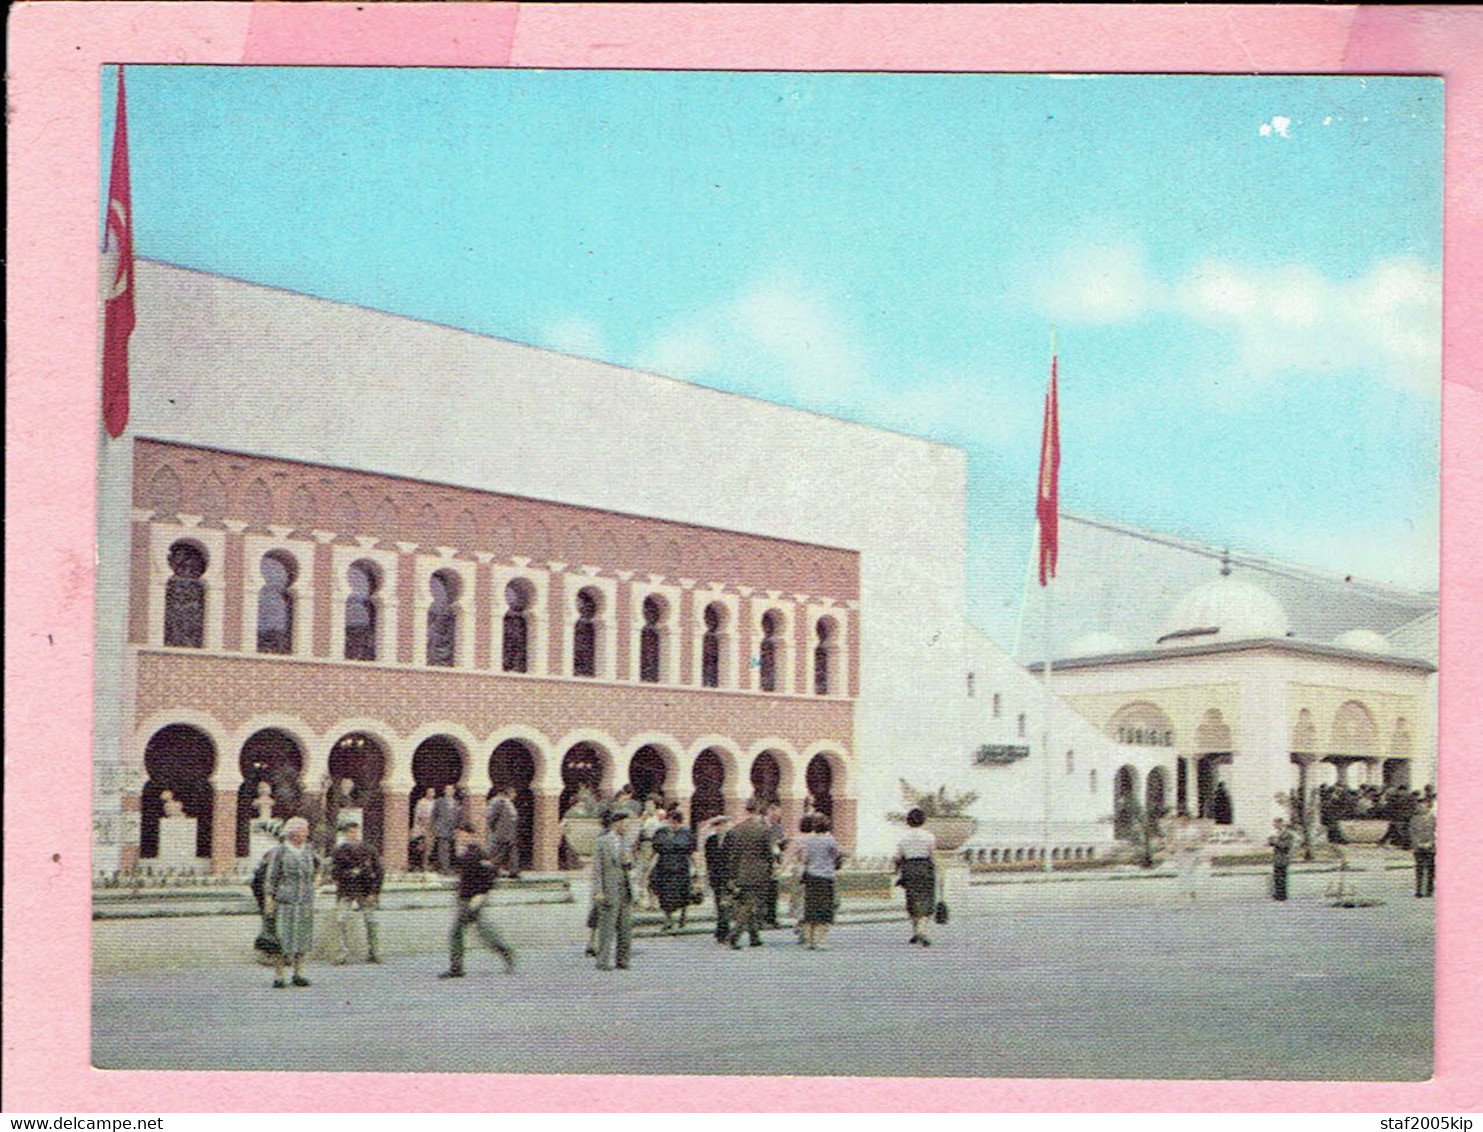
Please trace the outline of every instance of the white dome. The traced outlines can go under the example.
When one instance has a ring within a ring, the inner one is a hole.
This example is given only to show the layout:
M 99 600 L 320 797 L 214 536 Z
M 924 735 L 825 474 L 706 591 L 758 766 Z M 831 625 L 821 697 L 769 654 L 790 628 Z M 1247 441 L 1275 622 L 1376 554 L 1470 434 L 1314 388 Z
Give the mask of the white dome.
M 1071 644 L 1065 655 L 1068 659 L 1075 658 L 1108 655 L 1127 651 L 1127 645 L 1123 640 L 1110 632 L 1102 631 L 1092 631 L 1083 635 Z
M 1281 604 L 1271 595 L 1254 583 L 1228 576 L 1222 576 L 1197 588 L 1180 600 L 1164 624 L 1158 643 L 1166 647 L 1207 642 L 1287 637 L 1289 629 L 1288 618 Z
M 1380 653 L 1388 653 L 1392 651 L 1391 643 L 1381 633 L 1362 629 L 1352 629 L 1335 638 L 1334 645 L 1350 650 Z

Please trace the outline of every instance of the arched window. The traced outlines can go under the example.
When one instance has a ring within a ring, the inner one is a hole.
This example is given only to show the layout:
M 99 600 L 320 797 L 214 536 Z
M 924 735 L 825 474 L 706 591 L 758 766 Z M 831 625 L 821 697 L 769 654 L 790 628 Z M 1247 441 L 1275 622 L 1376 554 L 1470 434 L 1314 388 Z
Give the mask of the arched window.
M 967 695 L 970 699 L 975 697 L 975 673 L 971 671 L 967 673 Z
M 362 559 L 351 564 L 346 572 L 350 593 L 346 600 L 344 656 L 347 660 L 373 661 L 377 659 L 378 646 L 377 637 L 379 604 L 376 597 L 381 585 L 381 570 L 374 562 Z
M 588 587 L 578 593 L 576 600 L 578 618 L 573 628 L 573 651 L 572 655 L 573 675 L 583 677 L 595 677 L 597 673 L 597 619 L 600 609 L 600 594 L 595 588 Z
M 821 618 L 816 625 L 816 634 L 817 638 L 814 650 L 814 694 L 824 696 L 830 695 L 833 687 L 833 674 L 835 650 L 833 643 L 835 632 L 835 625 L 831 618 Z
M 529 611 L 534 597 L 533 589 L 530 583 L 523 579 L 513 579 L 505 588 L 506 611 L 502 623 L 502 671 L 524 673 L 529 671 Z
M 458 601 L 462 588 L 461 579 L 455 570 L 441 569 L 432 574 L 429 580 L 432 601 L 427 614 L 427 663 L 432 666 L 453 667 L 456 662 L 458 638 Z
M 992 714 L 993 718 L 998 718 L 1001 716 L 1002 704 L 1002 699 L 1001 694 L 996 692 L 992 697 Z
M 1068 775 L 1073 774 L 1075 769 L 1075 761 L 1074 750 L 1067 750 L 1065 757 L 1065 773 Z
M 654 595 L 648 595 L 642 603 L 643 626 L 640 632 L 639 653 L 639 678 L 642 682 L 659 683 L 661 676 L 663 631 L 662 627 L 666 610 L 662 599 Z
M 260 572 L 265 582 L 258 592 L 257 649 L 259 653 L 286 655 L 293 653 L 295 601 L 292 586 L 297 576 L 297 562 L 286 552 L 277 549 L 264 555 L 260 563 Z
M 725 621 L 725 606 L 718 602 L 714 602 L 705 607 L 703 614 L 704 629 L 701 645 L 701 683 L 703 687 L 718 688 L 721 682 L 722 631 Z
M 778 676 L 778 652 L 780 645 L 781 619 L 776 612 L 769 610 L 761 617 L 761 625 L 764 635 L 759 647 L 759 687 L 764 692 L 777 692 Z
M 1027 718 L 1025 713 L 1019 713 L 1017 720 L 1017 733 L 1019 737 L 1025 737 L 1027 732 Z
M 172 574 L 165 587 L 164 645 L 168 646 L 199 648 L 204 647 L 205 584 L 202 579 L 208 564 L 207 552 L 196 542 L 181 540 L 172 544 L 168 552 L 168 563 Z
M 1095 794 L 1097 790 L 1097 773 L 1096 768 L 1089 769 L 1089 789 L 1090 793 Z

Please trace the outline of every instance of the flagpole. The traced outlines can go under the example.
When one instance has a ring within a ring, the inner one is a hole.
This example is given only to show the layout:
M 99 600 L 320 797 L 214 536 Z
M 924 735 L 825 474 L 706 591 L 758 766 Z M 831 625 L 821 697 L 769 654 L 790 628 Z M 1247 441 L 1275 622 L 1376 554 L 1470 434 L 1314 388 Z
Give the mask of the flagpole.
M 1021 592 L 1021 600 L 1017 617 L 1012 655 L 1017 661 L 1020 657 L 1025 617 L 1030 589 L 1039 553 L 1039 544 L 1040 534 L 1038 518 L 1027 557 L 1026 569 Z
M 1043 738 L 1043 801 L 1042 834 L 1042 871 L 1052 872 L 1051 847 L 1051 816 L 1053 741 L 1053 704 L 1051 683 L 1053 648 L 1053 596 L 1054 568 L 1048 577 L 1042 577 L 1045 584 L 1043 658 L 1044 719 Z M 1052 387 L 1054 392 L 1057 340 L 1056 328 L 1052 326 L 1050 333 L 1050 347 L 1052 370 Z M 1058 393 L 1056 396 L 1055 446 L 1057 463 L 1059 452 Z M 1037 523 L 1037 531 L 1042 541 L 1045 536 L 1043 524 Z M 1059 496 L 1057 487 L 1055 502 L 1058 514 Z

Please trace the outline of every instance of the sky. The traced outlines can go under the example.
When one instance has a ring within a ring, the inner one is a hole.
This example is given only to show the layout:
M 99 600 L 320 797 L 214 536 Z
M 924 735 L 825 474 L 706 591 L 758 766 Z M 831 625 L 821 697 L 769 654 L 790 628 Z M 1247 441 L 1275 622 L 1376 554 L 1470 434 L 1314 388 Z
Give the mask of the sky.
M 1063 508 L 1075 512 L 1415 588 L 1436 588 L 1440 409 L 1442 82 L 1396 77 L 1104 76 L 639 72 L 130 66 L 127 81 L 135 246 L 138 255 L 617 363 L 954 444 L 968 452 L 969 615 L 1001 640 L 1017 611 L 1033 535 L 1033 503 L 1052 326 L 1059 346 Z M 106 185 L 115 91 L 112 68 L 104 74 L 101 179 Z

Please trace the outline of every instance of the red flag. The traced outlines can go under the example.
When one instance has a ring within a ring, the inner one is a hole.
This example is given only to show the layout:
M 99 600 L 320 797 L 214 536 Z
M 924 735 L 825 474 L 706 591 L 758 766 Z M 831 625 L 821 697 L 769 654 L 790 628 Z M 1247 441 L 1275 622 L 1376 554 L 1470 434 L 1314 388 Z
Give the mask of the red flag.
M 1055 576 L 1058 544 L 1058 477 L 1060 458 L 1057 389 L 1057 362 L 1053 353 L 1051 364 L 1050 381 L 1045 401 L 1042 447 L 1036 509 L 1040 535 L 1039 573 L 1041 586 L 1047 585 L 1049 578 Z
M 102 387 L 102 408 L 104 424 L 110 437 L 119 437 L 127 424 L 129 404 L 128 379 L 128 342 L 135 325 L 131 195 L 130 191 L 124 73 L 119 65 L 116 119 L 109 187 L 108 211 L 104 250 L 115 252 L 113 260 L 105 259 L 105 269 L 111 272 L 104 295 L 104 332 Z

